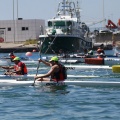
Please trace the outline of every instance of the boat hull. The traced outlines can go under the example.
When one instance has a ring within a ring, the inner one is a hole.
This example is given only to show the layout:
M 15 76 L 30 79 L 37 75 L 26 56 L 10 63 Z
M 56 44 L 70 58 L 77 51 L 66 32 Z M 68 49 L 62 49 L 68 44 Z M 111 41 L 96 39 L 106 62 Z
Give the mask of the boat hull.
M 57 86 L 70 85 L 74 85 L 88 87 L 120 87 L 120 82 L 111 82 L 105 81 L 107 82 L 103 81 L 71 81 L 57 82 L 48 81 L 44 81 L 40 82 L 42 81 L 36 81 L 34 84 L 34 81 L 24 81 L 10 80 L 0 80 L 0 87 L 11 86 L 34 86 L 32 85 L 37 86 Z
M 15 76 L 9 75 L 0 75 L 0 79 L 12 79 L 21 80 L 34 79 L 34 76 L 37 76 L 34 74 L 31 74 L 27 75 L 13 75 Z M 67 75 L 67 78 L 71 79 L 80 78 L 85 78 L 83 79 L 88 78 L 97 78 L 101 76 L 87 75 Z M 39 74 L 39 76 L 42 76 L 44 74 Z
M 58 35 L 54 36 L 56 35 L 52 36 L 54 35 L 50 36 L 39 37 L 39 40 L 43 42 L 42 47 L 42 53 L 59 53 L 60 48 L 61 49 L 65 52 L 63 53 L 71 53 L 79 51 L 77 50 L 83 51 L 85 49 L 92 48 L 92 42 L 90 42 L 84 41 L 86 40 L 79 37 L 76 37 L 67 35 L 61 36 L 60 35 L 56 36 Z

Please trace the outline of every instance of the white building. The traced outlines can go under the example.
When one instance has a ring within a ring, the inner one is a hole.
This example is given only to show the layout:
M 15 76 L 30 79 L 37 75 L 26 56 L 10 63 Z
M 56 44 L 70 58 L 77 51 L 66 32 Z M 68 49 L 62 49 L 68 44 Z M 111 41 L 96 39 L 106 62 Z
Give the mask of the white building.
M 17 19 L 19 20 L 0 20 L 0 42 L 18 42 L 25 41 L 31 39 L 38 39 L 40 34 L 44 31 L 43 28 L 45 28 L 45 20 L 39 19 L 28 19 L 24 20 L 21 18 Z

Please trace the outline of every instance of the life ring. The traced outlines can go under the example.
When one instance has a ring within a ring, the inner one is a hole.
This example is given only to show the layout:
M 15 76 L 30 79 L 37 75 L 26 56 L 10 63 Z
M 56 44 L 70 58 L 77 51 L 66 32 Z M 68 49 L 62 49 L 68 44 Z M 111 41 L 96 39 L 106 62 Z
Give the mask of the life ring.
M 113 65 L 112 68 L 112 72 L 116 73 L 120 73 L 120 65 Z

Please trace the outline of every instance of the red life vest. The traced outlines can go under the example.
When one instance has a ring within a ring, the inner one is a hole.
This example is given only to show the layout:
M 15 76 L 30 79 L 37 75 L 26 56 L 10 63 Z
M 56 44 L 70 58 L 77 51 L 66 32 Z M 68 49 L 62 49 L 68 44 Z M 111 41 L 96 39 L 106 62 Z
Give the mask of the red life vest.
M 17 71 L 19 68 L 20 66 L 22 70 L 20 71 L 22 72 L 15 73 L 19 75 L 23 75 L 27 74 L 27 68 L 25 64 L 21 62 L 18 63 L 18 64 L 14 66 L 14 70 Z
M 98 49 L 97 52 L 98 54 L 102 53 L 105 54 L 104 50 L 102 49 Z
M 52 80 L 57 81 L 65 81 L 63 80 L 67 79 L 67 74 L 65 66 L 64 66 L 60 64 L 58 64 L 59 68 L 59 71 L 54 73 L 51 77 Z

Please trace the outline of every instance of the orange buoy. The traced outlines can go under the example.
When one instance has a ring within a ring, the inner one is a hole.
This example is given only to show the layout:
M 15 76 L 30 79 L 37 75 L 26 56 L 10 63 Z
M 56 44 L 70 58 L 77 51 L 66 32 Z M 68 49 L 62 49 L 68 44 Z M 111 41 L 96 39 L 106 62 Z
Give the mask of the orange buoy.
M 32 53 L 30 52 L 28 52 L 24 55 L 28 56 L 32 56 Z
M 34 50 L 33 48 L 33 52 L 36 52 L 35 48 Z

